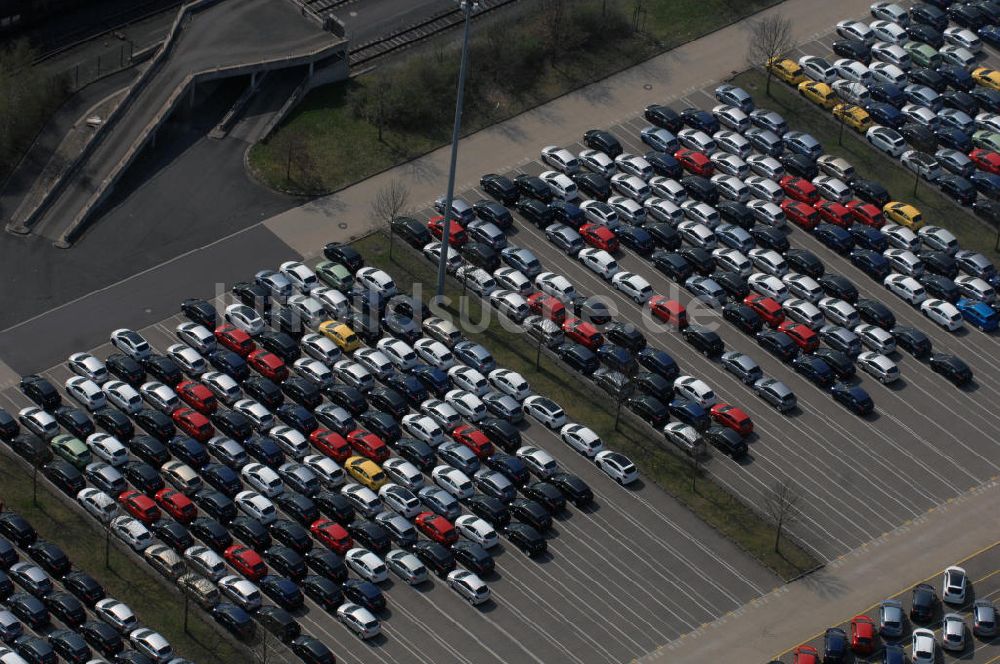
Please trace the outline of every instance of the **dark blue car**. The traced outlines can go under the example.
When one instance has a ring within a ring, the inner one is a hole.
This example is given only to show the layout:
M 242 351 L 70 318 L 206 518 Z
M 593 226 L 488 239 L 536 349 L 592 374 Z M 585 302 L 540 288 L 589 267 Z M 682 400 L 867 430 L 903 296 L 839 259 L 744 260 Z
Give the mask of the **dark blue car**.
M 684 124 L 690 127 L 704 132 L 710 135 L 720 130 L 720 125 L 718 121 L 710 112 L 693 108 L 687 108 L 682 111 L 680 115 Z
M 880 282 L 891 272 L 891 268 L 886 258 L 880 254 L 866 249 L 856 249 L 850 253 L 851 263 L 867 274 L 867 275 Z
M 432 393 L 439 398 L 443 396 L 450 388 L 450 383 L 447 374 L 442 370 L 437 367 L 426 365 L 418 365 L 409 369 L 409 373 L 414 376 Z
M 597 349 L 597 357 L 601 363 L 616 371 L 624 373 L 628 373 L 635 364 L 635 358 L 626 348 L 614 344 L 606 343 Z
M 655 373 L 670 381 L 672 381 L 680 375 L 679 367 L 675 361 L 669 354 L 664 351 L 647 346 L 638 353 L 636 357 L 639 364 L 646 369 Z
M 860 387 L 850 385 L 846 383 L 837 383 L 831 389 L 831 393 L 834 399 L 846 407 L 857 415 L 865 415 L 874 411 L 874 402 L 866 391 Z
M 650 233 L 643 228 L 626 224 L 622 224 L 616 234 L 621 244 L 630 249 L 643 256 L 650 255 L 655 247 L 653 239 Z
M 968 93 L 976 98 L 981 110 L 995 113 L 1000 112 L 1000 91 L 995 90 L 981 86 L 977 86 Z
M 668 408 L 669 414 L 678 420 L 695 428 L 700 431 L 704 431 L 709 427 L 710 423 L 709 417 L 706 411 L 698 404 L 683 398 L 677 398 L 668 403 Z
M 970 74 L 964 68 L 953 65 L 944 65 L 938 69 L 938 73 L 942 76 L 953 89 L 966 92 L 972 90 L 975 84 Z
M 1000 176 L 980 170 L 977 170 L 968 178 L 978 191 L 987 197 L 995 200 L 1000 198 Z
M 676 179 L 682 176 L 682 168 L 679 162 L 671 155 L 667 153 L 653 150 L 655 151 L 649 151 L 644 155 L 645 159 L 649 162 L 656 174 Z
M 842 254 L 849 252 L 854 247 L 854 239 L 851 233 L 841 227 L 826 223 L 821 223 L 814 229 L 813 234 L 822 244 L 835 251 Z
M 968 134 L 954 127 L 939 127 L 934 133 L 939 143 L 942 147 L 954 149 L 966 153 L 970 151 L 973 147 L 972 141 Z
M 886 103 L 874 103 L 867 106 L 867 111 L 875 123 L 890 127 L 897 130 L 906 122 L 906 116 L 901 113 L 898 109 Z
M 986 43 L 997 48 L 1000 48 L 1000 26 L 996 25 L 987 25 L 978 29 L 977 32 L 978 36 Z
M 875 85 L 869 88 L 871 99 L 875 102 L 889 105 L 896 108 L 900 108 L 906 101 L 905 95 L 902 89 L 893 84 L 884 83 Z
M 886 236 L 877 229 L 863 224 L 852 224 L 848 231 L 852 237 L 855 244 L 859 247 L 880 253 L 885 251 L 888 247 L 888 240 Z

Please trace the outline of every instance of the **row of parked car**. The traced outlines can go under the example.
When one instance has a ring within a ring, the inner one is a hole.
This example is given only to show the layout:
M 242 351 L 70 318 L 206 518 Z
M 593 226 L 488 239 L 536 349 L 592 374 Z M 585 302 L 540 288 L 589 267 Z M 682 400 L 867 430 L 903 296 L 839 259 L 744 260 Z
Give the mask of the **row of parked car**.
M 145 664 L 150 663 L 188 664 L 188 660 L 179 657 L 161 634 L 142 624 L 126 604 L 107 596 L 102 586 L 86 572 L 75 568 L 71 560 L 57 544 L 41 539 L 27 520 L 13 512 L 0 513 L 0 653 L 2 664 L 53 664 L 57 661 L 98 663 L 106 660 L 93 658 L 95 654 L 121 664 Z

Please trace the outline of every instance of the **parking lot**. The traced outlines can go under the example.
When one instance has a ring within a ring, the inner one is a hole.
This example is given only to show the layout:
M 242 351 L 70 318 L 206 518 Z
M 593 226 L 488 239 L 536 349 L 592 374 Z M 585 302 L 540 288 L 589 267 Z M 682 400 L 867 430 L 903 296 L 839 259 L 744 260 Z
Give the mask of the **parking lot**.
M 933 630 L 939 646 L 937 660 L 947 662 L 959 660 L 981 663 L 992 663 L 1000 660 L 1000 638 L 975 638 L 972 634 L 971 608 L 976 600 L 989 600 L 995 603 L 1000 599 L 1000 543 L 969 558 L 953 563 L 965 569 L 969 582 L 965 603 L 960 605 L 950 604 L 939 604 L 933 620 L 926 624 L 914 625 L 908 620 L 904 627 L 903 636 L 897 639 L 880 639 L 875 654 L 866 659 L 857 656 L 856 661 L 880 661 L 878 652 L 885 644 L 897 644 L 904 647 L 908 655 L 912 655 L 911 633 L 914 627 L 923 627 Z M 940 648 L 941 636 L 941 621 L 943 614 L 952 612 L 960 613 L 966 621 L 966 648 L 959 652 L 944 651 Z M 886 598 L 900 601 L 905 612 L 910 610 L 912 586 L 900 589 L 897 594 Z M 879 603 L 864 607 L 858 607 L 857 614 L 870 616 L 878 625 Z M 824 646 L 823 629 L 817 630 L 817 635 L 804 643 L 817 649 L 822 656 Z M 921 581 L 932 586 L 939 597 L 942 590 L 942 575 L 939 573 Z M 791 650 L 775 655 L 774 659 L 787 662 L 792 660 Z M 849 622 L 852 616 L 845 616 L 844 623 L 828 627 L 839 627 L 849 633 Z

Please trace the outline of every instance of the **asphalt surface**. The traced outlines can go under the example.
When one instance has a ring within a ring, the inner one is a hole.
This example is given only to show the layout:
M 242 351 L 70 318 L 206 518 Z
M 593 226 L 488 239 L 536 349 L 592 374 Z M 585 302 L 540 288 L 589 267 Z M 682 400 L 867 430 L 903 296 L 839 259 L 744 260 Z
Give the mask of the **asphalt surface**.
M 225 2 L 206 8 L 197 14 L 181 29 L 171 52 L 154 76 L 129 103 L 113 128 L 106 133 L 82 165 L 69 175 L 62 189 L 49 204 L 32 227 L 32 233 L 57 241 L 88 202 L 98 184 L 107 180 L 150 123 L 189 75 L 207 70 L 282 58 L 299 53 L 307 53 L 331 43 L 334 37 L 294 11 L 290 3 L 267 0 L 248 0 L 240 3 Z
M 352 48 L 360 46 L 417 22 L 436 13 L 453 8 L 455 3 L 450 0 L 353 0 L 335 8 L 330 12 L 343 23 Z

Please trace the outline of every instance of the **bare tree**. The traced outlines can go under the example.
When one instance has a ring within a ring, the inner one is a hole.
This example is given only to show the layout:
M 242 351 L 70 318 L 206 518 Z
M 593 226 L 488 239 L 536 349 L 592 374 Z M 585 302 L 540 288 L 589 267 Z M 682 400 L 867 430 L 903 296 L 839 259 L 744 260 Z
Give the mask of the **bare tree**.
M 772 14 L 766 17 L 753 22 L 748 47 L 747 58 L 751 66 L 762 66 L 767 70 L 766 89 L 766 94 L 770 95 L 770 86 L 772 74 L 768 65 L 772 60 L 779 59 L 794 48 L 796 44 L 792 32 L 792 25 L 791 21 L 778 14 Z
M 787 480 L 778 480 L 763 495 L 763 507 L 768 517 L 776 528 L 774 546 L 775 553 L 779 551 L 780 539 L 785 528 L 796 521 L 799 515 L 799 496 Z
M 393 243 L 394 235 L 392 227 L 392 221 L 401 215 L 408 208 L 409 198 L 409 191 L 406 185 L 398 179 L 394 178 L 379 190 L 371 204 L 371 210 L 373 215 L 388 226 L 389 244 L 389 258 L 392 258 Z
M 258 637 L 251 650 L 253 655 L 253 660 L 255 664 L 274 664 L 285 660 L 281 642 L 265 628 L 258 627 Z
M 565 0 L 542 0 L 542 18 L 545 29 L 548 52 L 553 61 L 557 59 L 562 49 L 566 27 L 566 5 Z

